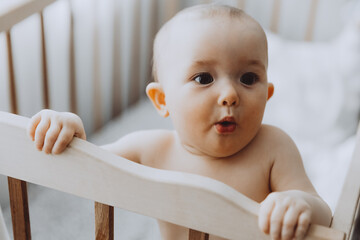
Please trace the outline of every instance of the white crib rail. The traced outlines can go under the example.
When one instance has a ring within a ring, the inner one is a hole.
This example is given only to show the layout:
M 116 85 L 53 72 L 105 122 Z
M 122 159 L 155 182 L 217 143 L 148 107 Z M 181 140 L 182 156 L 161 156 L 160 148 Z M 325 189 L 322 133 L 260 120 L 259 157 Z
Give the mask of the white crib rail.
M 0 32 L 7 31 L 13 27 L 15 25 L 31 15 L 35 14 L 34 13 L 42 11 L 45 7 L 56 1 L 57 0 L 39 0 L 35 1 L 27 0 L 28 1 L 23 1 L 16 4 L 12 5 L 13 6 L 4 13 L 0 13 Z
M 109 205 L 114 206 L 194 229 L 230 239 L 269 239 L 258 229 L 257 220 L 258 204 L 226 185 L 213 179 L 191 174 L 161 170 L 148 167 L 137 164 L 112 154 L 88 142 L 76 138 L 64 153 L 57 155 L 48 155 L 37 150 L 27 135 L 25 129 L 28 122 L 27 118 L 0 111 L 0 174 L 9 176 L 26 181 L 69 193 Z M 309 239 L 343 239 L 343 233 L 333 229 L 313 225 L 309 232 Z

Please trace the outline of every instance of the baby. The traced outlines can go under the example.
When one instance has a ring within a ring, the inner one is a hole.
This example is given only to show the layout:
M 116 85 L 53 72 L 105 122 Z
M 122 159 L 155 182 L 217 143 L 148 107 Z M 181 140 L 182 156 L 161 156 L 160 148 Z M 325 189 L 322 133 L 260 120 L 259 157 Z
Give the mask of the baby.
M 266 103 L 273 93 L 275 87 L 267 81 L 267 71 L 268 61 L 266 36 L 262 28 L 256 21 L 239 9 L 227 6 L 211 5 L 201 5 L 186 9 L 180 12 L 162 27 L 155 38 L 153 75 L 155 80 L 147 86 L 146 93 L 160 115 L 164 117 L 171 116 L 175 130 L 154 130 L 134 132 L 113 143 L 103 146 L 103 148 L 132 161 L 156 168 L 194 173 L 219 180 L 261 204 L 259 215 L 259 228 L 273 239 L 302 239 L 306 233 L 310 223 L 329 225 L 331 218 L 331 212 L 328 206 L 316 193 L 305 172 L 300 155 L 293 141 L 286 134 L 276 127 L 261 124 Z M 33 117 L 28 128 L 29 135 L 35 142 L 37 148 L 47 153 L 60 154 L 74 137 L 86 138 L 82 122 L 78 116 L 70 113 L 60 113 L 44 109 Z M 187 239 L 189 229 L 169 223 L 159 221 L 160 231 L 164 240 Z M 220 239 L 214 235 L 209 239 Z

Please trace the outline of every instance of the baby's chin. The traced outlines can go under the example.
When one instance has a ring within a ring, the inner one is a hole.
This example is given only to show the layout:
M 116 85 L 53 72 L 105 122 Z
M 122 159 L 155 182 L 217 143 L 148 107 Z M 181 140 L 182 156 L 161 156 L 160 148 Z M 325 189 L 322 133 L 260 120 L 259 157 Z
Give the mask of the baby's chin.
M 251 143 L 251 138 L 242 138 L 237 135 L 224 135 L 221 137 L 219 137 L 219 134 L 213 135 L 211 134 L 207 136 L 204 136 L 200 139 L 195 136 L 191 138 L 181 138 L 181 136 L 177 135 L 179 137 L 181 145 L 189 152 L 194 155 L 207 157 L 214 158 L 227 158 L 237 154 L 247 147 Z
M 198 149 L 204 156 L 214 158 L 228 158 L 238 153 L 242 150 L 243 150 L 245 146 L 244 147 L 240 146 L 231 146 L 233 147 L 226 146 L 222 145 L 224 146 L 213 147 L 215 146 L 209 147 L 199 147 Z
M 237 150 L 235 150 L 229 151 L 231 150 L 225 151 L 215 151 L 217 152 L 212 151 L 207 153 L 207 156 L 214 158 L 228 158 L 232 156 L 237 154 L 237 153 L 241 151 L 241 149 Z
M 224 146 L 219 146 L 215 147 L 210 145 L 206 145 L 204 144 L 200 146 L 192 143 L 188 143 L 184 141 L 181 141 L 181 144 L 185 150 L 186 150 L 190 153 L 197 156 L 202 156 L 208 158 L 227 158 L 232 156 L 236 154 L 242 150 L 242 148 L 237 147 L 236 149 L 235 147 L 229 148 L 224 148 Z

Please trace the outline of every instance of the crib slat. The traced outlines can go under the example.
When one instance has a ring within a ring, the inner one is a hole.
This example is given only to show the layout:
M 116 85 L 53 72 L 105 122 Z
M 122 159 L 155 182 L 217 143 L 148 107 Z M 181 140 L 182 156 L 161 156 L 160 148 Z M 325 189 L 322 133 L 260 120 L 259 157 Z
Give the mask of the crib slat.
M 131 43 L 131 49 L 132 55 L 130 56 L 131 60 L 131 73 L 129 81 L 129 88 L 128 101 L 128 105 L 132 105 L 138 101 L 140 97 L 140 73 L 139 69 L 140 63 L 140 49 L 141 45 L 140 41 L 141 21 L 141 4 L 139 0 L 134 0 L 134 11 L 132 20 L 134 25 L 132 33 Z
M 167 21 L 173 17 L 177 12 L 179 10 L 180 4 L 178 0 L 170 0 L 165 2 L 164 1 L 166 11 L 165 14 L 165 21 Z M 205 1 L 207 0 L 200 2 L 202 3 L 209 3 L 212 1 Z
M 70 0 L 68 1 L 69 5 L 70 18 L 69 35 L 69 83 L 70 111 L 74 113 L 77 113 L 77 109 L 76 90 L 76 75 L 75 68 L 76 70 L 75 63 L 75 50 L 74 41 L 75 43 L 74 34 L 74 13 L 73 8 L 71 3 L 72 1 Z
M 114 238 L 114 207 L 110 206 L 97 202 L 95 202 L 95 239 L 98 240 L 113 240 Z
M 7 32 L 6 30 L 6 38 L 7 50 L 8 64 L 9 80 L 10 104 L 10 111 L 15 114 L 18 114 L 17 102 L 16 91 L 15 79 L 13 62 L 12 47 L 11 38 L 11 34 L 9 29 Z
M 118 116 L 121 112 L 122 108 L 121 87 L 121 58 L 120 49 L 121 43 L 120 30 L 121 32 L 120 25 L 120 18 L 119 5 L 117 0 L 112 1 L 114 5 L 113 32 L 114 32 L 113 39 L 113 68 L 112 91 L 112 117 L 114 117 Z
M 160 13 L 159 8 L 159 2 L 156 0 L 152 0 L 151 2 L 149 23 L 148 23 L 147 27 L 150 29 L 149 34 L 149 40 L 147 43 L 147 47 L 150 51 L 150 53 L 148 57 L 148 63 L 152 62 L 153 48 L 154 39 L 156 34 L 159 29 L 159 24 L 158 17 Z M 149 64 L 146 72 L 146 76 L 149 76 L 149 79 L 153 77 L 152 66 L 152 64 Z
M 237 7 L 241 9 L 245 9 L 246 4 L 246 0 L 238 0 L 237 3 Z
M 279 32 L 278 31 L 279 22 L 280 16 L 281 0 L 273 0 L 273 5 L 271 18 L 270 23 L 270 30 L 275 33 Z
M 209 234 L 197 231 L 198 230 L 189 229 L 189 240 L 208 240 L 209 238 Z
M 12 221 L 14 240 L 31 240 L 31 233 L 29 213 L 28 208 L 27 187 L 27 183 L 23 181 L 9 177 L 8 176 L 8 181 L 10 201 L 11 213 L 12 217 Z
M 314 27 L 315 27 L 316 15 L 319 2 L 318 0 L 312 0 L 311 3 L 309 15 L 306 31 L 304 40 L 306 41 L 310 41 L 313 39 Z
M 43 104 L 44 108 L 50 108 L 49 97 L 48 83 L 47 64 L 46 50 L 45 35 L 44 19 L 43 15 L 43 11 L 40 12 L 41 28 L 41 37 L 42 57 L 42 71 L 43 77 L 42 75 L 43 85 Z
M 93 15 L 94 13 L 93 22 L 94 29 L 93 32 L 93 40 L 94 38 L 93 47 L 94 54 L 93 63 L 93 108 L 94 130 L 97 130 L 101 128 L 103 121 L 101 110 L 102 101 L 101 90 L 101 78 L 100 65 L 101 67 L 100 56 L 99 23 L 98 14 L 99 0 L 94 0 L 96 1 L 93 1 L 94 6 L 93 7 Z

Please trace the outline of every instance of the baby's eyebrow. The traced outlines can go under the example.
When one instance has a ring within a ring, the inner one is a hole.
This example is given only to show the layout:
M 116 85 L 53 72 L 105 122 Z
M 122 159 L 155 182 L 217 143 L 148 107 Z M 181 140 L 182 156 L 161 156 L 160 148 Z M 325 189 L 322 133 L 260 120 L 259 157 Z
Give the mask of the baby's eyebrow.
M 202 66 L 216 65 L 217 61 L 212 59 L 208 60 L 195 60 L 192 64 L 191 66 L 193 67 Z
M 263 62 L 255 59 L 253 60 L 251 60 L 247 61 L 247 64 L 250 65 L 256 65 L 260 67 L 261 68 L 266 69 L 266 68 Z

